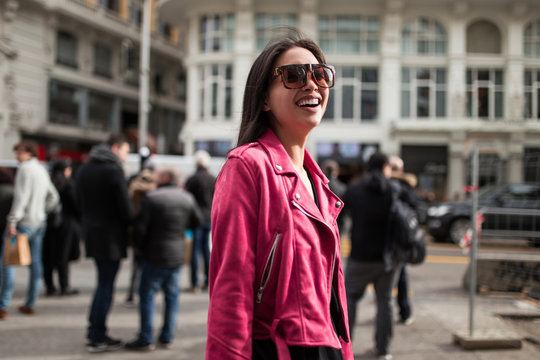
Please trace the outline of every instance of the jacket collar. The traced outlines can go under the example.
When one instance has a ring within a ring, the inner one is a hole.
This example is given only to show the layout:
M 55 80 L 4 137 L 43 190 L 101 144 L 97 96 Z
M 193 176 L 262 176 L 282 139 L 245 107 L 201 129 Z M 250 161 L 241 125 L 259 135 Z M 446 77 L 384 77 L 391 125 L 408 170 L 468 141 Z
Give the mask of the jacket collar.
M 271 129 L 267 129 L 265 133 L 258 139 L 258 141 L 269 155 L 275 173 L 280 175 L 291 174 L 297 175 L 297 173 L 290 158 L 279 140 L 275 134 Z M 310 172 L 311 176 L 315 176 L 320 178 L 323 184 L 327 184 L 329 181 L 307 150 L 305 150 L 304 157 L 304 165 Z

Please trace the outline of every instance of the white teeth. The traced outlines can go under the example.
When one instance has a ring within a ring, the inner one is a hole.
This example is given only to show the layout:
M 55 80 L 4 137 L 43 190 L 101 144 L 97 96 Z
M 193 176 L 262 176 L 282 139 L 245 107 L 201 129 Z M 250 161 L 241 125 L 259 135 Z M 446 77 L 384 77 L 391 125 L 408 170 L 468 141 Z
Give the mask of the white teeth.
M 298 102 L 299 107 L 300 106 L 313 105 L 319 105 L 319 99 L 315 98 L 310 98 L 312 99 L 305 99 Z

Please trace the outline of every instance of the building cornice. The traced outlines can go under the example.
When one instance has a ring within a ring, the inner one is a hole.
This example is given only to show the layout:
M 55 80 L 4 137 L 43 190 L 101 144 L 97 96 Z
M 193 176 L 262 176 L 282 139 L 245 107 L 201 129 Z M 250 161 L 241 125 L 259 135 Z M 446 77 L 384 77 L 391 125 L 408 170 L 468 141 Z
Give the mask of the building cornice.
M 481 134 L 487 134 L 491 133 L 498 134 L 514 134 L 519 133 L 540 134 L 540 121 L 536 120 L 520 120 L 512 121 L 490 120 L 468 119 L 424 120 L 400 120 L 391 122 L 390 130 L 395 134 L 418 133 L 445 133 L 452 134 L 458 132 Z

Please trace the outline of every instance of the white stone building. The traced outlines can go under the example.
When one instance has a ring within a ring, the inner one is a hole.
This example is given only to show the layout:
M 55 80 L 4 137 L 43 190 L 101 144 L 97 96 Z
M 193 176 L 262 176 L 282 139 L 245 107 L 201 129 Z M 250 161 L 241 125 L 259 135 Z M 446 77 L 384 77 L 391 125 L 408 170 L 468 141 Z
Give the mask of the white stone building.
M 43 153 L 41 157 L 68 156 L 79 161 L 93 144 L 103 141 L 111 132 L 126 132 L 137 145 L 139 61 L 140 26 L 142 7 L 139 0 L 0 0 L 0 139 L 0 160 L 13 158 L 12 146 L 22 138 L 32 139 L 38 142 Z M 160 21 L 153 15 L 150 82 L 150 97 L 151 107 L 149 131 L 158 151 L 172 153 L 181 151 L 178 136 L 185 119 L 185 72 L 182 66 L 181 42 L 176 29 Z
M 469 183 L 469 164 L 473 145 L 479 145 L 481 154 L 480 184 L 499 182 L 540 181 L 537 169 L 533 175 L 524 165 L 533 155 L 540 153 L 540 2 L 528 0 L 253 0 L 160 0 L 160 12 L 165 19 L 179 26 L 186 35 L 185 63 L 188 85 L 186 124 L 181 136 L 188 152 L 201 147 L 219 154 L 234 145 L 240 119 L 244 85 L 252 62 L 272 34 L 272 25 L 294 25 L 321 44 L 329 63 L 336 66 L 336 83 L 325 119 L 310 137 L 309 149 L 320 160 L 332 156 L 345 165 L 361 160 L 374 146 L 390 154 L 399 154 L 404 158 L 407 170 L 418 175 L 421 188 L 435 192 L 439 197 L 463 195 L 463 186 Z
M 531 181 L 540 181 L 538 154 L 540 150 L 540 0 L 151 0 L 159 6 L 160 21 L 155 20 L 152 41 L 152 113 L 148 123 L 159 153 L 191 153 L 200 148 L 208 149 L 213 155 L 224 155 L 235 143 L 240 120 L 245 81 L 252 62 L 279 24 L 296 26 L 319 43 L 337 70 L 336 82 L 324 121 L 310 136 L 309 150 L 320 160 L 333 156 L 343 164 L 344 175 L 375 148 L 404 157 L 406 170 L 419 176 L 420 189 L 435 192 L 439 197 L 463 195 L 463 185 L 469 184 L 469 164 L 473 144 L 481 147 L 481 183 Z M 12 144 L 22 138 L 35 138 L 50 153 L 82 153 L 113 131 L 135 132 L 138 114 L 137 60 L 139 37 L 140 1 L 134 0 L 0 0 L 0 158 L 12 158 Z M 531 171 L 528 165 L 532 158 L 536 167 Z

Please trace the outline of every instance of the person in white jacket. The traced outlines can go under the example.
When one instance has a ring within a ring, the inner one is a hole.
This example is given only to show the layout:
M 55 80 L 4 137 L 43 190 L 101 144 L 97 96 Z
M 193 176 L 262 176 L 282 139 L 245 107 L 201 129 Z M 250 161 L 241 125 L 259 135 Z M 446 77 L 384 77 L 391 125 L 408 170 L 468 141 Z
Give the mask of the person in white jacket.
M 24 140 L 14 146 L 15 155 L 20 164 L 15 178 L 14 197 L 12 207 L 7 217 L 6 234 L 12 236 L 18 233 L 25 233 L 28 237 L 32 261 L 29 266 L 30 276 L 25 303 L 18 308 L 21 313 L 29 315 L 34 314 L 34 304 L 39 294 L 42 275 L 42 265 L 41 256 L 42 242 L 46 226 L 47 212 L 51 211 L 59 202 L 59 196 L 53 184 L 45 167 L 40 164 L 36 157 L 38 148 L 34 141 Z M 7 315 L 7 310 L 13 293 L 15 270 L 13 266 L 5 266 L 2 258 L 2 274 L 0 284 L 0 319 L 5 319 Z

